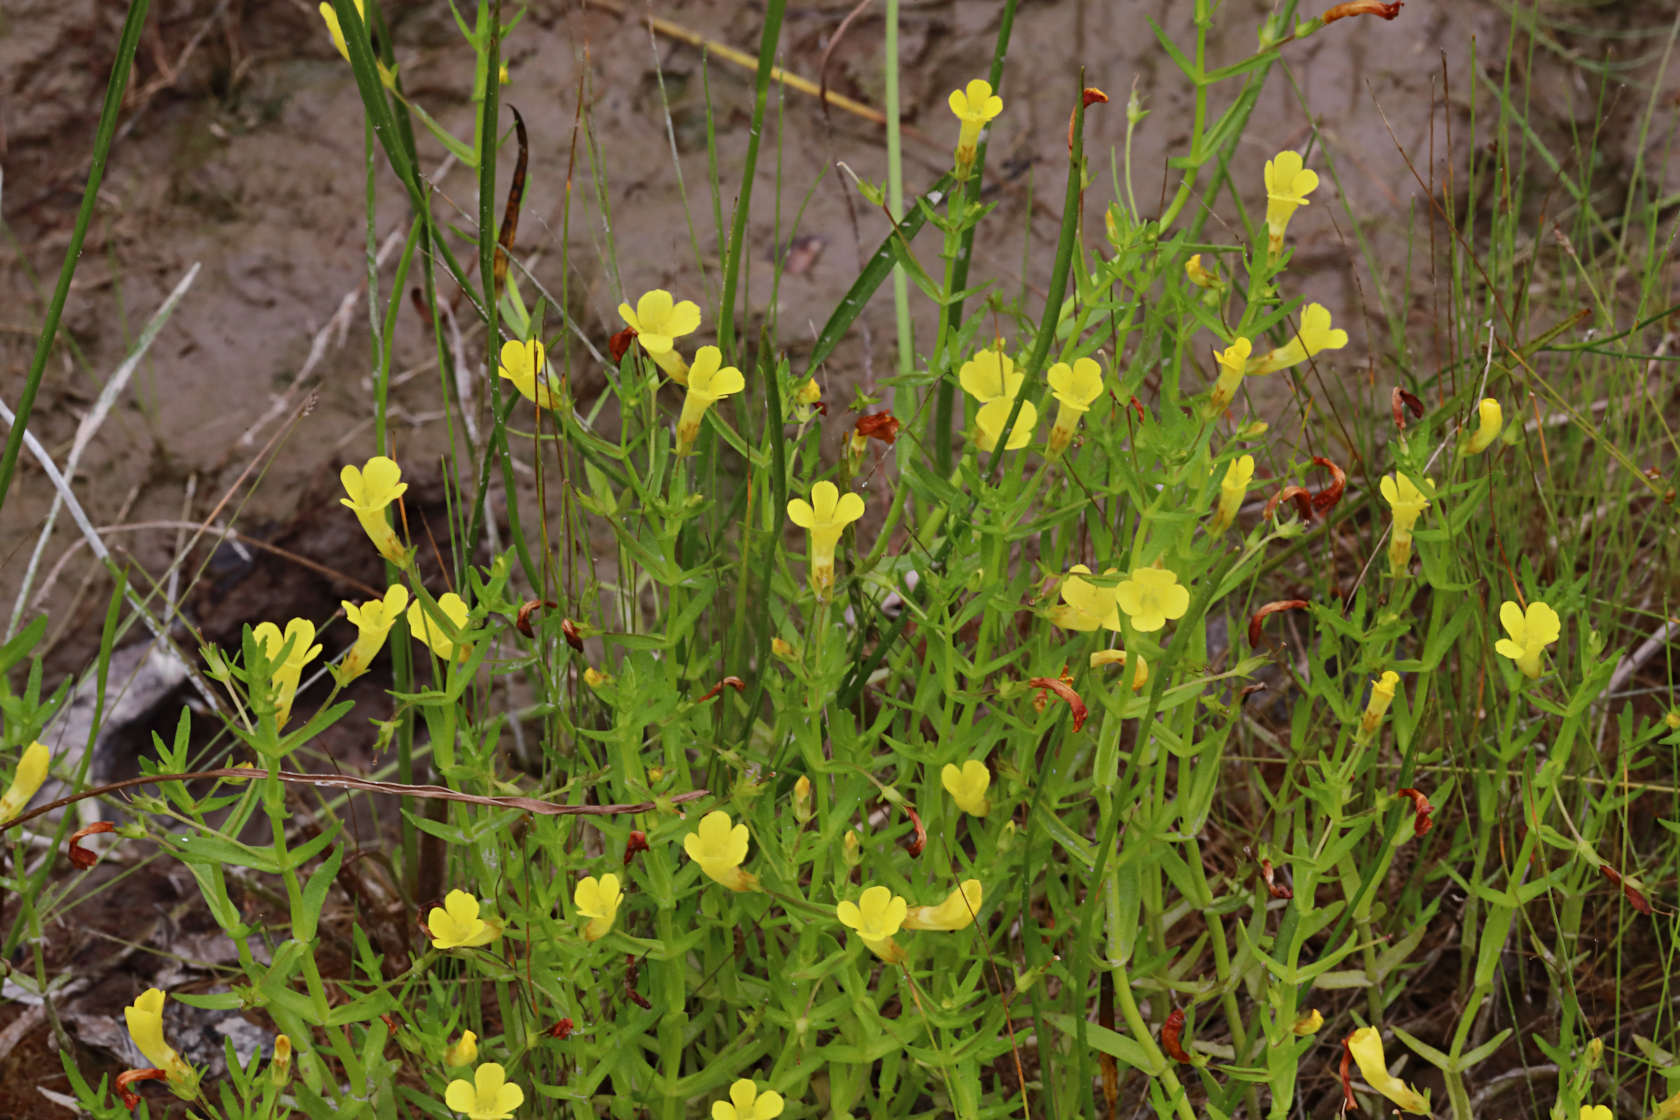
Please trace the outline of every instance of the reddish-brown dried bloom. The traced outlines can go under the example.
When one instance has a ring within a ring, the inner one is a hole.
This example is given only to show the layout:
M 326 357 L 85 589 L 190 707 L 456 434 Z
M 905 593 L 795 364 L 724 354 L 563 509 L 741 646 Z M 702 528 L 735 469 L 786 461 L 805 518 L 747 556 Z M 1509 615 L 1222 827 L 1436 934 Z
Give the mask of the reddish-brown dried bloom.
M 1193 1057 L 1182 1047 L 1181 1036 L 1185 1021 L 1184 1011 L 1174 1008 L 1162 1026 L 1160 1034 L 1162 1046 L 1170 1058 L 1177 1062 L 1189 1064 L 1193 1063 Z
M 895 442 L 900 423 L 888 409 L 861 417 L 855 424 L 856 434 L 861 439 L 873 438 L 890 446 Z
M 1284 610 L 1295 609 L 1307 609 L 1311 606 L 1308 601 L 1300 599 L 1267 602 L 1251 615 L 1248 627 L 1249 644 L 1255 647 L 1259 644 L 1262 624 L 1268 615 Z
M 1431 818 L 1434 808 L 1421 791 L 1410 787 L 1397 790 L 1397 796 L 1408 798 L 1412 801 L 1415 814 L 1414 825 L 1414 836 L 1422 837 L 1434 826 Z
M 529 638 L 534 637 L 530 616 L 537 608 L 555 608 L 557 603 L 550 600 L 530 600 L 522 603 L 518 610 L 516 620 L 516 629 L 523 635 Z
M 100 821 L 74 832 L 68 840 L 67 856 L 76 868 L 83 870 L 93 867 L 99 860 L 99 855 L 90 849 L 82 847 L 80 841 L 91 835 L 115 832 L 115 824 L 107 821 Z
M 1324 12 L 1321 19 L 1326 24 L 1345 18 L 1364 15 L 1370 15 L 1391 21 L 1397 17 L 1403 5 L 1403 0 L 1388 3 L 1381 0 L 1350 0 L 1350 2 L 1339 3 Z
M 1084 702 L 1066 679 L 1058 678 L 1036 677 L 1029 680 L 1029 685 L 1040 690 L 1039 699 L 1043 700 L 1045 690 L 1053 692 L 1067 704 L 1072 714 L 1074 732 L 1079 731 L 1088 717 L 1088 710 Z

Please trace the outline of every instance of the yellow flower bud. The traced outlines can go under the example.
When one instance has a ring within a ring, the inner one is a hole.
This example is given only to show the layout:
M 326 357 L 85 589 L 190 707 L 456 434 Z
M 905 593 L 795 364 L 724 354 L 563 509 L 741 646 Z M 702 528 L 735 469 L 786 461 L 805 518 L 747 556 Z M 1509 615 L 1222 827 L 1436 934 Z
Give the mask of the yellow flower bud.
M 1499 434 L 1503 424 L 1502 410 L 1498 400 L 1491 398 L 1485 398 L 1478 404 L 1478 428 L 1472 436 L 1466 449 L 1468 455 L 1479 454 L 1492 444 Z
M 1393 700 L 1399 679 L 1398 674 L 1391 670 L 1383 672 L 1380 678 L 1373 683 L 1371 694 L 1365 711 L 1361 719 L 1360 734 L 1361 738 L 1368 738 L 1376 731 Z
M 802 825 L 809 822 L 814 814 L 814 794 L 811 780 L 802 774 L 795 782 L 793 794 L 793 809 L 796 820 Z
M 23 751 L 11 782 L 0 800 L 0 823 L 19 816 L 44 783 L 48 773 L 50 758 L 49 748 L 37 741 Z
M 844 833 L 842 842 L 843 852 L 843 860 L 848 868 L 857 868 L 861 862 L 861 842 L 855 830 L 849 829 Z
M 1292 1027 L 1292 1033 L 1298 1036 L 1306 1036 L 1314 1034 L 1321 1028 L 1323 1021 L 1323 1015 L 1315 1008 L 1296 1019 Z
M 1209 527 L 1210 533 L 1222 533 L 1232 524 L 1241 507 L 1254 474 L 1255 464 L 1252 456 L 1245 454 L 1230 463 L 1221 481 L 1219 498 L 1214 517 Z
M 472 1031 L 466 1029 L 458 1040 L 446 1047 L 444 1055 L 444 1065 L 452 1067 L 457 1067 L 475 1064 L 478 1057 L 477 1035 Z

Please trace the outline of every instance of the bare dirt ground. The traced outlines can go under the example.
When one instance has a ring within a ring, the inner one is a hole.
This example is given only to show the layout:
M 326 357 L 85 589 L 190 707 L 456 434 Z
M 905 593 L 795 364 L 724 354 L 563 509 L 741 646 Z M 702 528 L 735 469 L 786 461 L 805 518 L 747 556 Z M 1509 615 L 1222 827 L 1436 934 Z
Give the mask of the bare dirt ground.
M 221 557 L 186 599 L 190 622 L 224 643 L 247 620 L 330 615 L 357 571 L 337 495 L 336 468 L 372 453 L 362 114 L 352 79 L 306 0 L 155 0 L 100 203 L 30 428 L 61 461 L 80 420 L 161 299 L 195 263 L 203 269 L 79 466 L 74 489 L 133 583 L 162 578 L 189 525 L 212 517 L 343 573 L 338 580 L 270 558 L 253 569 Z M 609 10 L 538 0 L 514 35 L 505 97 L 530 125 L 532 163 L 518 254 L 599 351 L 618 328 L 617 302 L 658 286 L 716 308 L 720 257 L 703 145 L 707 94 L 716 123 L 726 222 L 746 141 L 752 76 L 730 66 Z M 1365 223 L 1392 283 L 1409 222 L 1426 223 L 1428 203 L 1418 184 L 1463 174 L 1467 111 L 1478 68 L 1497 79 L 1506 46 L 1507 18 L 1494 4 L 1411 2 L 1394 23 L 1350 19 L 1290 48 L 1247 133 L 1244 174 L 1257 198 L 1263 160 L 1319 130 L 1324 187 L 1293 225 L 1298 292 L 1328 304 L 1353 337 L 1333 375 L 1396 381 L 1378 297 L 1342 204 Z M 1119 150 L 1134 82 L 1150 111 L 1133 155 L 1140 205 L 1153 212 L 1167 189 L 1166 161 L 1188 138 L 1189 89 L 1151 37 L 1146 16 L 1186 43 L 1191 5 L 1177 0 L 1108 3 L 1061 0 L 1023 4 L 1001 91 L 1008 109 L 993 128 L 990 160 L 1008 179 L 978 239 L 975 272 L 1005 291 L 1041 291 L 1057 223 L 1067 115 L 1079 68 L 1115 101 L 1089 113 L 1088 151 Z M 123 7 L 98 0 L 9 0 L 0 16 L 0 221 L 0 397 L 15 405 L 75 213 Z M 790 91 L 776 103 L 750 211 L 747 314 L 772 313 L 782 345 L 799 353 L 885 231 L 882 216 L 857 206 L 840 162 L 873 182 L 886 177 L 881 131 Z M 919 190 L 944 170 L 953 133 L 944 95 L 988 67 L 1000 5 L 976 0 L 910 1 L 903 12 L 907 188 Z M 152 872 L 77 909 L 50 937 L 55 962 L 80 965 L 111 1016 L 158 972 L 147 954 L 112 954 L 106 936 L 172 915 L 191 885 Z M 405 89 L 458 135 L 471 136 L 471 63 L 445 4 L 394 3 L 389 14 Z M 110 586 L 61 517 L 23 615 L 51 614 L 50 682 L 85 667 Z M 1604 118 L 1603 159 L 1623 168 L 1648 92 L 1633 82 L 1604 106 L 1569 58 L 1565 47 L 1523 57 L 1538 91 L 1535 127 L 1551 138 Z M 397 325 L 396 451 L 411 475 L 436 487 L 447 442 L 426 326 L 406 307 Z M 28 1008 L 1 1003 L 0 1117 L 64 1116 L 34 1089 L 66 1092 L 46 1023 L 6 1035 Z M 894 367 L 891 308 L 883 294 L 824 373 L 835 438 L 852 426 L 843 404 Z M 0 516 L 0 609 L 8 616 L 52 493 L 28 455 Z M 873 105 L 881 103 L 881 21 L 867 12 L 828 57 L 830 86 Z M 757 6 L 720 0 L 660 4 L 654 14 L 721 44 L 756 51 Z M 782 65 L 814 80 L 848 6 L 822 3 L 790 8 Z M 1269 4 L 1232 0 L 1220 9 L 1212 65 L 1245 57 Z M 474 177 L 455 166 L 436 177 L 441 215 L 470 233 Z M 774 252 L 800 236 L 822 252 L 767 305 Z M 1415 262 L 1410 313 L 1425 362 L 1432 319 L 1427 260 Z M 602 384 L 597 358 L 577 342 L 554 348 L 584 396 Z M 398 189 L 380 162 L 381 242 L 407 229 Z M 1106 158 L 1097 155 L 1088 219 L 1109 200 Z M 1633 26 L 1626 5 L 1591 10 L 1604 29 Z M 98 1039 L 84 1038 L 94 1068 L 122 1068 Z M 195 929 L 170 917 L 160 929 L 187 945 Z M 581 89 L 592 143 L 574 143 Z M 422 135 L 427 167 L 443 166 L 442 151 Z M 611 208 L 610 238 L 598 208 L 597 181 Z M 1665 100 L 1658 139 L 1672 132 L 1673 107 Z M 469 353 L 485 350 L 467 324 Z

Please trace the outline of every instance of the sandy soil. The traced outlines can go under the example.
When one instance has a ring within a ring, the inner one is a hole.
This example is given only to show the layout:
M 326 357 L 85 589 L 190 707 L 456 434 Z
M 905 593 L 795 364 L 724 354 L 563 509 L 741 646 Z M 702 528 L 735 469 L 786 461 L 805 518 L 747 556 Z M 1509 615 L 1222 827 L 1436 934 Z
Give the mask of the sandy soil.
M 361 110 L 348 69 L 333 51 L 311 2 L 155 0 L 101 199 L 31 426 L 57 459 L 145 319 L 195 262 L 203 269 L 79 466 L 74 488 L 132 579 L 160 578 L 182 540 L 180 524 L 215 516 L 336 569 L 345 564 L 335 470 L 371 453 Z M 510 45 L 511 84 L 502 93 L 530 125 L 532 166 L 517 250 L 536 280 L 558 294 L 579 331 L 604 351 L 620 299 L 660 285 L 716 308 L 719 258 L 703 139 L 707 92 L 717 124 L 724 207 L 732 203 L 747 130 L 751 75 L 715 61 L 703 78 L 700 51 L 607 11 L 538 0 Z M 1325 188 L 1296 220 L 1298 291 L 1326 303 L 1353 337 L 1333 376 L 1396 380 L 1379 297 L 1350 231 L 1349 212 L 1369 225 L 1379 260 L 1398 261 L 1407 225 L 1427 212 L 1417 176 L 1437 185 L 1463 173 L 1473 39 L 1495 61 L 1505 45 L 1505 19 L 1493 4 L 1412 2 L 1394 23 L 1352 19 L 1290 48 L 1249 129 L 1243 173 L 1258 197 L 1262 161 L 1319 129 Z M 1079 67 L 1115 101 L 1089 113 L 1088 149 L 1100 154 L 1124 140 L 1124 98 L 1135 81 L 1150 111 L 1133 158 L 1141 204 L 1153 212 L 1165 190 L 1165 158 L 1187 139 L 1189 89 L 1151 39 L 1146 16 L 1187 42 L 1190 6 L 1178 0 L 1113 3 L 1025 3 L 1001 91 L 1009 108 L 993 129 L 991 162 L 1012 175 L 980 237 L 976 270 L 1007 292 L 1041 290 L 1055 232 L 1069 100 Z M 0 256 L 0 396 L 15 404 L 75 213 L 122 8 L 99 0 L 10 0 L 0 18 L 0 151 L 6 248 Z M 880 130 L 789 92 L 776 110 L 752 198 L 747 313 L 772 316 L 784 347 L 805 347 L 883 232 L 883 218 L 849 204 L 840 162 L 874 182 L 886 176 Z M 941 173 L 953 133 L 944 94 L 987 68 L 999 5 L 976 0 L 910 1 L 903 16 L 908 186 L 915 190 Z M 470 66 L 445 4 L 392 5 L 397 54 L 407 91 L 461 136 L 471 135 Z M 56 675 L 84 665 L 109 588 L 61 517 L 24 614 L 51 612 Z M 243 622 L 313 609 L 325 618 L 345 583 L 268 566 L 208 581 L 187 599 L 193 619 L 224 640 Z M 1608 168 L 1632 166 L 1631 138 L 1649 92 L 1631 84 L 1601 110 L 1596 92 L 1561 54 L 1540 51 L 1523 61 L 1547 97 L 1534 116 L 1544 138 L 1604 119 Z M 397 332 L 396 450 L 411 474 L 435 486 L 447 445 L 425 325 L 405 307 Z M 0 608 L 8 616 L 51 493 L 28 456 L 0 517 Z M 882 295 L 822 376 L 841 403 L 894 366 L 890 302 Z M 872 104 L 881 101 L 881 22 L 867 13 L 827 59 L 832 87 Z M 757 7 L 717 0 L 659 4 L 659 17 L 749 53 L 758 45 Z M 811 3 L 788 13 L 783 65 L 815 79 L 846 6 Z M 19 1060 L 41 1070 L 46 1030 L 33 1030 L 0 1065 L 0 1115 L 63 1115 L 15 1088 Z M 1222 7 L 1212 65 L 1243 58 L 1269 4 L 1232 0 Z M 475 182 L 457 166 L 436 177 L 443 218 L 470 231 Z M 775 249 L 802 236 L 823 251 L 767 305 Z M 1411 312 L 1422 362 L 1431 360 L 1427 262 L 1416 261 Z M 603 383 L 590 349 L 574 341 L 554 348 L 584 395 Z M 399 190 L 380 162 L 381 242 L 406 228 Z M 581 87 L 593 145 L 574 141 Z M 1088 216 L 1108 201 L 1101 158 Z M 826 421 L 837 438 L 854 419 L 836 407 Z M 1663 100 L 1657 137 L 1672 130 L 1673 105 Z M 611 241 L 596 201 L 610 199 Z M 481 355 L 484 342 L 468 328 L 465 346 Z M 0 1031 L 20 1012 L 0 1005 Z M 1617 8 L 1593 16 L 1623 27 Z

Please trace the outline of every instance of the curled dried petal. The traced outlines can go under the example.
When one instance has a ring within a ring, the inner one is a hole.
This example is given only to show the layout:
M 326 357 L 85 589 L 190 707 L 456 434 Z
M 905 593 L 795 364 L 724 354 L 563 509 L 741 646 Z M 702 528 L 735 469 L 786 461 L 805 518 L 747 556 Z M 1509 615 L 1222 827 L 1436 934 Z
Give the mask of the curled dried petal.
M 1314 456 L 1312 462 L 1316 465 L 1323 467 L 1331 473 L 1331 484 L 1311 495 L 1311 508 L 1316 512 L 1322 514 L 1335 506 L 1343 496 L 1346 480 L 1345 472 L 1336 464 L 1327 458 Z
M 1394 0 L 1390 3 L 1383 0 L 1349 0 L 1349 2 L 1338 3 L 1324 12 L 1321 19 L 1326 24 L 1342 19 L 1356 16 L 1369 15 L 1390 21 L 1396 19 L 1403 5 L 1403 0 Z
M 855 428 L 859 437 L 876 439 L 890 446 L 895 442 L 900 423 L 888 409 L 861 417 L 856 423 Z
M 1432 815 L 1434 807 L 1420 790 L 1408 787 L 1397 790 L 1397 796 L 1404 797 L 1412 801 L 1415 814 L 1414 827 L 1414 835 L 1420 837 L 1426 834 L 1433 826 Z
M 1182 1047 L 1181 1036 L 1185 1021 L 1184 1011 L 1175 1008 L 1168 1016 L 1161 1029 L 1160 1035 L 1162 1046 L 1170 1058 L 1179 1063 L 1192 1063 L 1192 1056 Z
M 1072 714 L 1074 732 L 1079 731 L 1088 717 L 1088 709 L 1078 694 L 1067 681 L 1058 678 L 1036 677 L 1029 680 L 1029 685 L 1035 688 L 1048 690 L 1054 693 L 1068 705 Z
M 731 675 L 723 678 L 695 702 L 704 703 L 716 697 L 725 686 L 732 687 L 739 693 L 744 691 L 744 683 L 739 677 Z
M 100 821 L 76 831 L 68 838 L 67 857 L 76 868 L 86 870 L 94 866 L 99 861 L 99 855 L 91 849 L 82 847 L 81 841 L 91 835 L 111 833 L 115 831 L 115 825 L 108 821 Z
M 1259 644 L 1262 624 L 1266 617 L 1280 611 L 1294 609 L 1308 609 L 1311 604 L 1305 599 L 1293 599 L 1292 600 L 1272 601 L 1263 605 L 1251 615 L 1248 626 L 1248 637 L 1251 647 Z
M 538 608 L 557 608 L 557 603 L 550 600 L 528 600 L 519 607 L 516 619 L 516 629 L 523 635 L 529 638 L 534 637 L 534 633 L 530 619 L 530 615 Z

